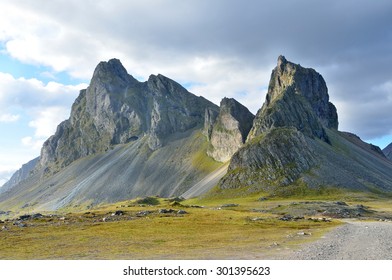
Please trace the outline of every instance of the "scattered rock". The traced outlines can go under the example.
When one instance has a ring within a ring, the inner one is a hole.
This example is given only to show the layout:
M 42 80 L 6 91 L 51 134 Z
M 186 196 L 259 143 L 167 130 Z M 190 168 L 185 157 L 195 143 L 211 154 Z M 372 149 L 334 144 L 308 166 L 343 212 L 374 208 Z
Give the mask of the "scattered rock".
M 231 207 L 238 207 L 239 205 L 240 204 L 228 203 L 230 204 L 225 204 L 221 206 L 222 208 Z
M 254 217 L 256 218 L 252 218 L 251 221 L 260 221 L 265 220 L 263 218 L 259 217 Z
M 295 221 L 300 220 L 305 218 L 302 216 L 292 216 L 288 214 L 285 215 L 278 220 L 287 221 Z
M 284 215 L 283 217 L 279 218 L 279 220 L 286 221 L 292 221 L 294 217 L 288 214 Z
M 33 216 L 29 215 L 25 214 L 27 215 L 22 215 L 18 217 L 18 220 L 27 220 L 31 218 Z
M 110 215 L 114 216 L 120 216 L 124 215 L 124 211 L 116 210 L 118 211 L 116 211 Z
M 6 226 L 2 226 L 1 230 L 3 231 L 7 231 L 10 229 Z
M 180 210 L 176 213 L 179 214 L 187 214 L 189 213 L 184 210 Z
M 308 236 L 312 234 L 309 232 L 298 232 L 297 235 Z
M 140 217 L 149 215 L 150 214 L 154 212 L 151 211 L 141 211 L 137 213 L 136 216 Z
M 269 199 L 266 197 L 261 197 L 257 200 L 260 201 L 265 201 Z
M 35 213 L 37 214 L 33 214 L 31 217 L 31 218 L 36 219 L 38 219 L 44 217 L 41 213 Z
M 161 214 L 163 214 L 172 213 L 176 211 L 172 209 L 171 209 L 159 209 L 159 211 L 157 211 Z
M 349 205 L 345 202 L 341 201 L 338 201 L 337 200 L 336 205 L 344 206 L 348 206 Z

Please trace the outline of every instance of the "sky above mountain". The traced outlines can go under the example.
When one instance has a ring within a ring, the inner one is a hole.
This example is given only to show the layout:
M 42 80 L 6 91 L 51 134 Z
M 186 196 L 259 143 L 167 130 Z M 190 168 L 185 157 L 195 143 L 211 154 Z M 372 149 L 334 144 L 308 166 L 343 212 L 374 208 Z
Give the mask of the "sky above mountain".
M 315 69 L 322 74 L 328 86 L 331 101 L 336 105 L 339 115 L 340 129 L 355 133 L 363 139 L 383 147 L 392 141 L 392 17 L 392 1 L 335 0 L 327 1 L 312 0 L 304 1 L 277 0 L 269 1 L 248 0 L 182 1 L 178 0 L 132 1 L 111 0 L 91 1 L 0 0 L 0 185 L 22 164 L 39 155 L 41 144 L 55 131 L 57 124 L 68 117 L 73 100 L 77 97 L 79 90 L 86 87 L 97 63 L 115 57 L 120 59 L 129 73 L 142 82 L 151 74 L 160 73 L 177 81 L 197 95 L 201 95 L 218 104 L 223 97 L 233 97 L 245 105 L 255 114 L 264 101 L 271 72 L 276 64 L 277 57 L 282 53 L 289 60 Z

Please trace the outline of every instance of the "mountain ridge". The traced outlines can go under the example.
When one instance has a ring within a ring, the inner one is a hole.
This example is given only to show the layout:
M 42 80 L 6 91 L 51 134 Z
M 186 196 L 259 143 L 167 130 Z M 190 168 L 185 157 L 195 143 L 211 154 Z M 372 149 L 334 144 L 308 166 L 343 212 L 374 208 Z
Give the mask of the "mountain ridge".
M 266 192 L 272 195 L 290 195 L 294 189 L 344 188 L 369 192 L 388 193 L 392 192 L 392 162 L 387 160 L 378 147 L 366 143 L 353 134 L 338 131 L 338 115 L 335 107 L 329 100 L 328 88 L 322 76 L 313 69 L 304 67 L 289 61 L 280 55 L 273 71 L 264 104 L 255 116 L 235 99 L 223 98 L 219 107 L 206 99 L 192 94 L 176 82 L 160 74 L 151 76 L 143 83 L 130 76 L 117 58 L 98 63 L 88 87 L 82 90 L 72 106 L 70 118 L 59 125 L 55 134 L 44 143 L 39 160 L 26 178 L 16 181 L 0 194 L 0 209 L 53 210 L 72 207 L 89 207 L 106 202 L 113 202 L 148 195 L 191 197 L 204 194 L 216 186 L 221 190 L 241 188 L 246 188 L 251 192 Z
M 383 149 L 383 152 L 388 159 L 392 161 L 392 143 L 390 144 Z

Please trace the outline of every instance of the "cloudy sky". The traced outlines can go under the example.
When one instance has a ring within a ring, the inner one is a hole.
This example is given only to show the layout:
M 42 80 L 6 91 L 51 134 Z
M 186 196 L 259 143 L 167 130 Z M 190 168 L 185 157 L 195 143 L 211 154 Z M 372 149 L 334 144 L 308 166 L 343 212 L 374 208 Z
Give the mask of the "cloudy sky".
M 271 72 L 279 55 L 284 54 L 288 60 L 315 69 L 322 74 L 327 83 L 331 101 L 337 106 L 341 130 L 353 132 L 365 140 L 378 145 L 382 148 L 392 141 L 392 1 L 332 0 L 328 1 L 310 0 L 264 0 L 164 0 L 145 1 L 119 0 L 12 0 L 0 0 L 0 185 L 22 164 L 39 155 L 42 142 L 53 134 L 58 123 L 68 117 L 73 100 L 77 97 L 79 90 L 86 87 L 97 63 L 115 57 L 120 59 L 130 74 L 141 81 L 146 80 L 150 74 L 160 73 L 177 81 L 197 95 L 202 95 L 216 103 L 225 96 L 234 97 L 255 113 L 263 103 Z

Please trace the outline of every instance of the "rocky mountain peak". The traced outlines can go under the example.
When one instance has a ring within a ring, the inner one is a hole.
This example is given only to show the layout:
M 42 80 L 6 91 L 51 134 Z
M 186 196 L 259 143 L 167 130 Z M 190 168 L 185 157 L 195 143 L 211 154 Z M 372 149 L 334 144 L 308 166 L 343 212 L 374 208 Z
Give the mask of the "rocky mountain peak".
M 119 59 L 113 58 L 106 62 L 104 61 L 100 62 L 95 69 L 92 79 L 92 82 L 97 82 L 99 81 L 103 83 L 119 83 L 124 85 L 130 82 L 137 82 L 137 80 L 132 77 L 127 71 L 124 67 Z
M 106 151 L 114 145 L 127 143 L 148 135 L 147 144 L 151 150 L 155 150 L 165 145 L 166 139 L 170 135 L 203 126 L 206 107 L 218 111 L 217 106 L 202 97 L 198 97 L 189 92 L 179 84 L 162 75 L 151 75 L 147 82 L 139 82 L 129 74 L 118 59 L 112 59 L 107 62 L 100 62 L 96 68 L 88 88 L 81 91 L 79 96 L 73 104 L 70 118 L 59 125 L 55 134 L 46 141 L 41 151 L 40 166 L 44 168 L 53 167 L 48 169 L 60 169 L 68 165 L 77 159 L 93 154 Z
M 287 63 L 287 61 L 285 57 L 286 56 L 281 55 L 278 57 L 278 61 L 277 66 L 278 68 L 282 68 L 282 65 L 286 63 Z
M 206 111 L 206 118 L 212 125 L 209 130 L 209 134 L 210 145 L 207 154 L 216 160 L 222 162 L 228 161 L 231 157 L 244 143 L 251 128 L 253 123 L 254 115 L 244 106 L 234 99 L 225 97 L 221 100 L 219 113 L 216 117 L 210 112 Z
M 279 56 L 277 65 L 272 72 L 268 90 L 265 102 L 256 117 L 255 124 L 250 134 L 250 139 L 271 128 L 290 126 L 295 127 L 300 131 L 311 137 L 315 137 L 326 140 L 327 138 L 324 128 L 338 129 L 338 118 L 335 106 L 329 102 L 328 90 L 325 82 L 322 76 L 313 69 L 309 68 L 305 68 L 297 64 L 287 61 L 284 56 Z

